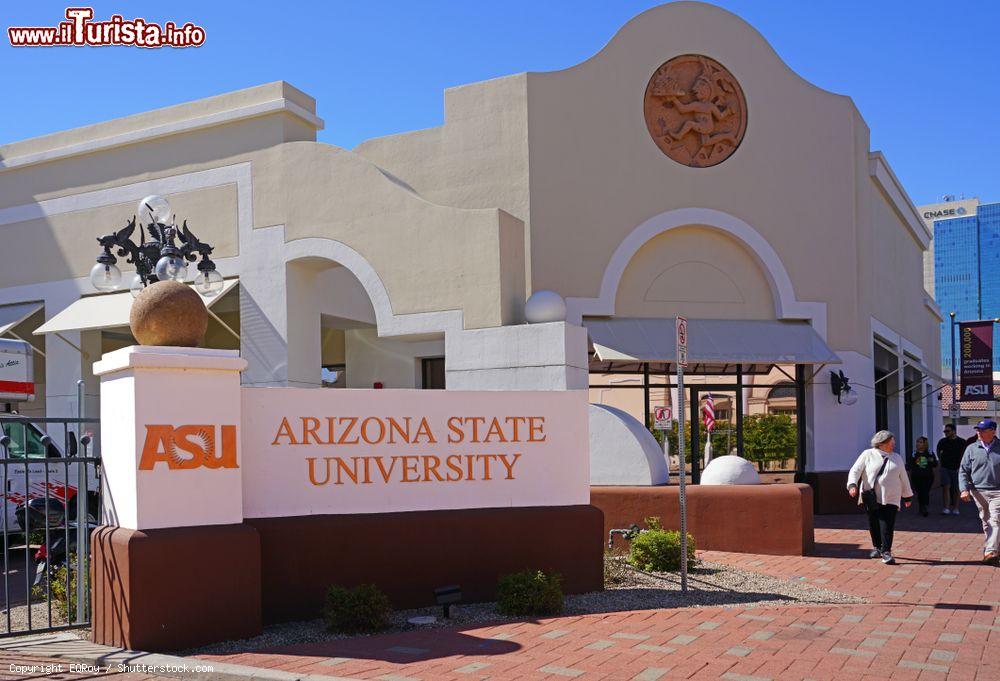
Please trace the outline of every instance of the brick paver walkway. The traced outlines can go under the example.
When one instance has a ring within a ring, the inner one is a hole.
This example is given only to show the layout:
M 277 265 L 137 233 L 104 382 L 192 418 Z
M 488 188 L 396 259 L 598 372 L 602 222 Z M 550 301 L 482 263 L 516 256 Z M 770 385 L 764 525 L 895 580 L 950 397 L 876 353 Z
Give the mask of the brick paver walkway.
M 729 681 L 896 679 L 1000 680 L 1000 569 L 980 565 L 981 537 L 972 506 L 964 505 L 962 517 L 919 517 L 911 510 L 901 514 L 895 539 L 898 566 L 885 566 L 866 557 L 869 546 L 862 516 L 817 517 L 817 551 L 810 557 L 782 557 L 706 552 L 702 557 L 873 599 L 871 604 L 772 608 L 709 608 L 638 611 L 554 618 L 461 629 L 440 629 L 365 637 L 209 658 L 239 664 L 341 678 L 378 679 L 382 681 L 500 679 L 725 679 Z

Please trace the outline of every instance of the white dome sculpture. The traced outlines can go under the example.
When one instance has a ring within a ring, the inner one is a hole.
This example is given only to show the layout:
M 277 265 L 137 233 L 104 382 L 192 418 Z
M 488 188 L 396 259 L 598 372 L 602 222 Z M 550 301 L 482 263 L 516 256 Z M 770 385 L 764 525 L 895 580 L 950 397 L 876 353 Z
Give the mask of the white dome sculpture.
M 666 484 L 668 480 L 668 470 L 662 450 L 653 435 L 636 419 L 628 413 L 609 405 L 589 404 L 589 415 L 590 479 L 591 485 L 635 485 L 642 486 Z
M 525 303 L 524 312 L 526 321 L 532 324 L 536 323 L 559 322 L 566 320 L 566 303 L 558 293 L 548 290 L 541 290 L 532 294 Z
M 751 462 L 737 455 L 724 455 L 712 460 L 701 474 L 700 485 L 746 485 L 761 484 L 756 470 Z

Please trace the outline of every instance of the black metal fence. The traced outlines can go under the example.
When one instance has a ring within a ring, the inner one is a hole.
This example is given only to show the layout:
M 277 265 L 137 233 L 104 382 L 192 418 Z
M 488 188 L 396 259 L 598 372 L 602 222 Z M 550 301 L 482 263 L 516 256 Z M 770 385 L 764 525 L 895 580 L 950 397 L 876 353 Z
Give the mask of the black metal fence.
M 4 499 L 2 519 L 3 612 L 0 616 L 0 637 L 86 626 L 90 621 L 89 569 L 90 552 L 89 535 L 101 518 L 99 420 L 79 418 L 38 418 L 0 413 L 0 479 Z

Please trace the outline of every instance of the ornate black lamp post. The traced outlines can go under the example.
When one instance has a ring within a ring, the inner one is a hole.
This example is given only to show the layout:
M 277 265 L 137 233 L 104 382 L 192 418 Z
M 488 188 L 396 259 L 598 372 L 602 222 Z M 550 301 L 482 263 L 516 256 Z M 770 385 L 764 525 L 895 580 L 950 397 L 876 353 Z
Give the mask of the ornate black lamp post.
M 95 288 L 102 291 L 116 290 L 121 287 L 122 273 L 116 265 L 117 259 L 111 250 L 117 249 L 117 256 L 126 258 L 126 262 L 135 265 L 136 273 L 130 286 L 133 295 L 137 295 L 143 288 L 157 281 L 173 280 L 183 282 L 187 279 L 188 263 L 201 259 L 197 266 L 199 272 L 194 281 L 195 290 L 204 297 L 216 296 L 223 289 L 223 277 L 216 270 L 216 264 L 209 258 L 214 247 L 200 240 L 187 228 L 186 219 L 180 228 L 175 224 L 168 202 L 160 196 L 150 195 L 139 202 L 137 213 L 123 229 L 97 239 L 103 249 L 91 271 L 91 281 Z M 139 221 L 139 245 L 131 240 Z

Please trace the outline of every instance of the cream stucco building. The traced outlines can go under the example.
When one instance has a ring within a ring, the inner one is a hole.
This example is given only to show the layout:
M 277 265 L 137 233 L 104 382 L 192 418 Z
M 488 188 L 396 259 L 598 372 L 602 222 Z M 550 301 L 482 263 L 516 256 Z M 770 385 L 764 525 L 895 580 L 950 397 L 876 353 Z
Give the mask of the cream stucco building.
M 441 384 L 441 357 L 448 388 L 586 389 L 595 357 L 586 329 L 623 320 L 720 320 L 713 333 L 729 338 L 721 348 L 739 348 L 766 340 L 747 337 L 760 321 L 768 334 L 792 328 L 783 341 L 817 343 L 836 354 L 834 360 L 784 359 L 801 382 L 804 449 L 799 470 L 822 489 L 846 470 L 881 418 L 891 429 L 921 434 L 936 429 L 930 392 L 939 349 L 940 313 L 924 288 L 921 265 L 929 232 L 882 154 L 869 148 L 869 129 L 850 97 L 821 90 L 792 72 L 758 32 L 738 17 L 710 5 L 681 2 L 652 9 L 631 20 L 592 58 L 562 71 L 514 75 L 446 90 L 444 123 L 439 127 L 369 140 L 351 151 L 315 141 L 322 124 L 314 99 L 286 83 L 277 82 L 0 147 L 0 226 L 4 231 L 4 267 L 0 269 L 0 304 L 34 311 L 11 331 L 32 340 L 45 355 L 37 364 L 41 398 L 24 410 L 59 415 L 75 412 L 76 380 L 84 379 L 91 402 L 98 393 L 90 368 L 103 352 L 132 342 L 113 303 L 78 302 L 95 294 L 87 277 L 98 251 L 95 238 L 123 226 L 142 196 L 160 193 L 214 250 L 219 270 L 239 283 L 214 303 L 208 344 L 240 349 L 249 364 L 244 384 L 321 386 L 325 377 L 349 388 L 417 388 Z M 731 156 L 711 167 L 689 167 L 670 158 L 654 142 L 644 119 L 643 97 L 654 71 L 678 55 L 705 55 L 729 70 L 745 94 L 746 132 Z M 525 299 L 539 290 L 554 290 L 566 300 L 566 322 L 525 324 Z M 830 388 L 830 369 L 843 370 L 860 397 L 852 406 L 840 404 Z M 878 363 L 885 363 L 883 401 L 876 404 Z M 762 364 L 779 364 L 784 357 L 761 357 Z

